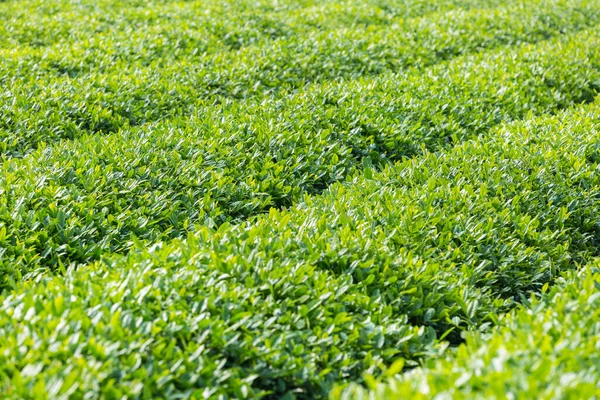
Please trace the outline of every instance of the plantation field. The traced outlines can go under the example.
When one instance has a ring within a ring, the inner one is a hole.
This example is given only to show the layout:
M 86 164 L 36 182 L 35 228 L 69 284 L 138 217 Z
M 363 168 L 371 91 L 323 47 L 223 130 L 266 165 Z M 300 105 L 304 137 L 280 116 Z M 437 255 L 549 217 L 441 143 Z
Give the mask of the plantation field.
M 479 398 L 600 398 L 600 2 L 592 0 L 234 0 L 222 1 L 6 0 L 0 8 L 0 397 L 17 399 L 234 398 L 298 399 Z

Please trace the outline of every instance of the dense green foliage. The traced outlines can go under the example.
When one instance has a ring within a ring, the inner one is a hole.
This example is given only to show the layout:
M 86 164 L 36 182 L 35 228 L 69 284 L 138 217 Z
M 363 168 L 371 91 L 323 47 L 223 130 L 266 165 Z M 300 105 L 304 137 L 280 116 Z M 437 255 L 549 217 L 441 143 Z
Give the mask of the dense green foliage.
M 0 393 L 7 398 L 325 398 L 451 397 L 580 398 L 598 396 L 598 271 L 600 240 L 600 4 L 595 0 L 256 0 L 202 1 L 0 1 L 0 329 Z
M 599 104 L 576 111 L 510 125 L 485 138 L 467 142 L 441 154 L 430 153 L 375 173 L 369 169 L 349 182 L 334 185 L 321 196 L 310 198 L 290 210 L 271 213 L 239 225 L 223 225 L 217 230 L 205 228 L 185 241 L 134 252 L 111 263 L 93 264 L 57 278 L 33 280 L 21 286 L 19 292 L 5 298 L 0 313 L 0 357 L 3 391 L 19 396 L 42 392 L 104 395 L 109 397 L 187 394 L 200 397 L 205 393 L 242 397 L 267 393 L 305 397 L 324 395 L 334 382 L 359 379 L 364 372 L 378 374 L 399 357 L 412 361 L 437 353 L 436 338 L 457 339 L 455 331 L 494 322 L 520 298 L 552 281 L 558 271 L 574 267 L 597 253 L 600 188 L 598 170 Z
M 85 2 L 77 6 L 65 6 L 62 1 L 33 2 L 16 13 L 14 3 L 0 4 L 5 42 L 1 49 L 0 82 L 9 88 L 0 98 L 0 111 L 4 117 L 0 124 L 0 152 L 6 157 L 22 155 L 44 142 L 53 142 L 61 138 L 76 138 L 87 132 L 100 133 L 114 132 L 123 127 L 140 125 L 174 116 L 187 116 L 199 107 L 233 98 L 248 98 L 301 87 L 310 82 L 375 75 L 412 66 L 424 67 L 463 54 L 504 45 L 538 41 L 569 32 L 579 31 L 599 23 L 600 12 L 595 0 L 530 0 L 526 8 L 513 1 L 504 4 L 494 1 L 466 0 L 437 7 L 422 2 L 408 3 L 394 11 L 356 1 L 355 11 L 332 1 L 307 13 L 305 9 L 264 12 L 260 8 L 244 13 L 242 8 L 236 13 L 222 4 L 169 3 L 158 6 L 141 6 L 139 2 L 117 6 L 113 1 Z M 337 18 L 341 7 L 351 18 Z
M 600 263 L 595 261 L 579 274 L 570 273 L 565 275 L 552 290 L 539 298 L 534 297 L 528 303 L 503 322 L 501 327 L 490 335 L 470 334 L 467 338 L 466 344 L 459 347 L 456 355 L 440 361 L 428 363 L 425 368 L 405 374 L 400 381 L 393 381 L 388 385 L 374 385 L 373 391 L 368 391 L 356 385 L 341 392 L 336 390 L 331 398 L 354 399 L 427 399 L 432 398 L 479 399 L 531 398 L 540 399 L 591 399 L 600 397 L 600 370 L 600 354 L 598 347 L 600 340 Z
M 415 70 L 342 84 L 320 84 L 271 102 L 248 102 L 200 110 L 193 118 L 177 119 L 123 131 L 107 136 L 87 135 L 74 142 L 64 142 L 37 151 L 24 159 L 7 160 L 3 165 L 0 186 L 5 194 L 0 205 L 0 221 L 6 232 L 2 270 L 5 284 L 32 270 L 92 261 L 104 253 L 121 252 L 131 245 L 132 235 L 148 242 L 183 236 L 196 224 L 220 224 L 227 221 L 235 222 L 273 207 L 288 206 L 306 194 L 315 194 L 332 183 L 350 176 L 365 165 L 379 165 L 482 133 L 502 121 L 521 117 L 529 113 L 552 112 L 576 103 L 590 101 L 600 86 L 600 43 L 594 30 L 570 38 L 522 48 L 516 53 L 511 49 L 461 58 L 419 73 Z

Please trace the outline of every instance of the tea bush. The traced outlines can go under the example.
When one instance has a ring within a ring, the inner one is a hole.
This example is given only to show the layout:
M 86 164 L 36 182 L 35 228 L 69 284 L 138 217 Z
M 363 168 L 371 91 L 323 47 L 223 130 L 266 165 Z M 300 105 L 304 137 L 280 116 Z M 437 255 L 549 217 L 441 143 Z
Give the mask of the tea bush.
M 0 187 L 4 194 L 0 204 L 0 228 L 6 231 L 1 275 L 5 285 L 38 268 L 62 269 L 72 263 L 82 264 L 98 259 L 103 253 L 124 252 L 130 247 L 133 237 L 149 242 L 184 236 L 198 224 L 218 225 L 225 222 L 236 223 L 274 207 L 287 207 L 308 194 L 317 194 L 333 182 L 342 181 L 366 166 L 383 166 L 391 161 L 421 153 L 425 149 L 434 150 L 486 131 L 501 122 L 536 113 L 553 112 L 577 103 L 591 101 L 600 86 L 600 54 L 594 29 L 569 39 L 522 47 L 517 54 L 512 50 L 461 58 L 418 75 L 411 71 L 343 84 L 320 84 L 278 101 L 235 104 L 217 109 L 200 110 L 195 117 L 147 125 L 106 136 L 91 135 L 40 149 L 24 159 L 6 160 L 1 167 Z
M 0 398 L 18 399 L 165 398 L 298 398 L 598 398 L 598 303 L 600 115 L 600 4 L 592 0 L 232 0 L 222 1 L 88 0 L 0 1 Z
M 598 173 L 599 103 L 551 117 L 534 118 L 511 124 L 486 137 L 465 142 L 446 152 L 427 154 L 375 172 L 370 169 L 344 183 L 333 184 L 322 196 L 308 197 L 290 210 L 276 211 L 239 225 L 223 224 L 217 230 L 206 227 L 186 239 L 145 249 L 141 242 L 128 256 L 97 263 L 50 278 L 39 277 L 20 284 L 18 291 L 3 298 L 0 310 L 0 380 L 3 392 L 16 397 L 102 396 L 107 397 L 283 397 L 311 398 L 325 396 L 334 383 L 360 379 L 365 374 L 393 374 L 401 358 L 410 366 L 443 350 L 440 340 L 459 343 L 461 331 L 469 328 L 485 330 L 532 291 L 541 291 L 563 271 L 574 269 L 598 254 Z
M 361 11 L 346 23 L 326 15 L 344 7 L 332 1 L 312 23 L 304 8 L 261 13 L 261 8 L 247 13 L 242 6 L 227 8 L 213 1 L 201 8 L 185 3 L 168 3 L 156 7 L 133 2 L 118 6 L 113 2 L 83 2 L 76 7 L 61 1 L 39 3 L 32 1 L 29 7 L 15 12 L 13 3 L 0 4 L 0 14 L 4 20 L 4 44 L 0 44 L 0 81 L 7 89 L 0 97 L 0 152 L 5 157 L 20 157 L 45 143 L 77 138 L 87 133 L 114 133 L 120 129 L 175 117 L 186 117 L 217 102 L 243 98 L 268 98 L 275 93 L 292 91 L 312 82 L 359 78 L 403 70 L 411 66 L 424 68 L 461 55 L 504 46 L 536 42 L 593 27 L 600 21 L 600 12 L 595 0 L 530 0 L 526 8 L 513 1 L 503 5 L 491 1 L 465 0 L 463 7 L 440 6 L 429 11 L 424 2 L 415 2 L 415 17 L 409 12 L 380 20 L 371 14 L 380 7 L 357 6 Z M 239 45 L 227 44 L 233 37 Z
M 565 274 L 551 290 L 540 297 L 533 297 L 526 307 L 522 307 L 503 322 L 502 326 L 490 335 L 474 334 L 467 336 L 466 344 L 460 346 L 455 355 L 443 360 L 426 364 L 426 368 L 407 373 L 400 381 L 393 380 L 388 385 L 374 384 L 371 393 L 358 385 L 342 390 L 336 389 L 331 398 L 354 399 L 423 399 L 436 398 L 473 399 L 502 399 L 506 397 L 548 399 L 561 398 L 570 399 L 595 398 L 600 395 L 598 384 L 600 380 L 598 346 L 600 335 L 597 321 L 600 316 L 600 275 L 599 262 L 595 260 L 581 272 Z

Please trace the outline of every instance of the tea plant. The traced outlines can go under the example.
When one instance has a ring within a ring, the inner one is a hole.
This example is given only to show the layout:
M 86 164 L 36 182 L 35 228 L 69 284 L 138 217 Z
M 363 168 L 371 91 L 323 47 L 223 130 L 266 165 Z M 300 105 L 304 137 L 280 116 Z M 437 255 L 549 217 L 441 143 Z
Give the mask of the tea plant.
M 570 270 L 597 255 L 599 104 L 586 108 L 512 124 L 487 137 L 469 141 L 441 154 L 430 153 L 375 173 L 370 169 L 346 182 L 332 185 L 322 196 L 310 197 L 288 211 L 276 211 L 239 225 L 223 224 L 217 230 L 203 228 L 186 239 L 145 249 L 141 244 L 129 256 L 90 265 L 52 278 L 39 278 L 22 283 L 16 293 L 3 297 L 0 309 L 0 364 L 2 392 L 19 397 L 59 396 L 152 397 L 256 397 L 260 396 L 309 398 L 325 396 L 334 383 L 360 379 L 366 374 L 394 374 L 401 358 L 407 366 L 440 353 L 440 339 L 458 343 L 462 330 L 498 323 L 500 316 L 532 291 L 541 291 L 563 271 Z
M 598 397 L 598 259 L 600 246 L 600 99 L 600 4 L 593 0 L 330 0 L 124 1 L 0 0 L 0 397 L 41 399 L 94 398 L 300 398 L 589 398 Z

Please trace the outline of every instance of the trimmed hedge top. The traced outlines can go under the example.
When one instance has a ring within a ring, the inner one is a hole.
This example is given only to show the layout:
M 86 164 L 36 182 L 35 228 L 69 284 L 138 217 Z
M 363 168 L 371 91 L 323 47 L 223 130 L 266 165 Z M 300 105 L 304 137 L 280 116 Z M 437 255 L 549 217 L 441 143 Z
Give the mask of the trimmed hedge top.
M 344 184 L 335 184 L 321 196 L 310 198 L 288 211 L 277 211 L 240 225 L 223 224 L 216 230 L 204 228 L 184 241 L 132 252 L 129 256 L 67 272 L 64 277 L 41 278 L 21 284 L 19 292 L 4 298 L 0 312 L 0 366 L 2 391 L 18 397 L 51 395 L 126 397 L 221 396 L 228 398 L 263 396 L 308 398 L 324 396 L 334 383 L 360 379 L 365 374 L 382 374 L 400 358 L 413 362 L 439 353 L 439 339 L 456 343 L 462 330 L 494 323 L 526 294 L 551 282 L 561 270 L 572 268 L 598 254 L 598 152 L 599 104 L 587 108 L 512 124 L 481 140 L 469 141 L 441 154 L 430 153 L 379 172 L 368 170 Z

